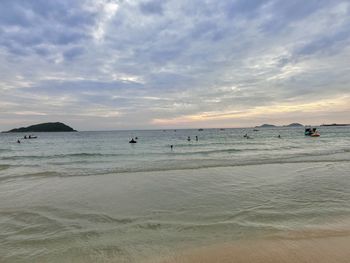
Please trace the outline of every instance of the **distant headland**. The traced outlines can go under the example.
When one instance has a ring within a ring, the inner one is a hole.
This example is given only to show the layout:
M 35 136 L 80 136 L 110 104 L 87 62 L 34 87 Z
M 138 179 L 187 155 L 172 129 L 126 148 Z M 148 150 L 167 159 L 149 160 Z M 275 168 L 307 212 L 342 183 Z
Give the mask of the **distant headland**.
M 291 123 L 291 124 L 284 126 L 287 127 L 303 127 L 305 126 L 299 123 Z
M 260 126 L 255 126 L 255 128 L 269 128 L 280 127 L 282 126 L 278 126 L 270 124 L 264 124 Z M 299 123 L 292 123 L 288 125 L 284 125 L 281 127 L 303 127 L 305 126 Z
M 275 125 L 269 124 L 264 124 L 260 126 L 255 126 L 255 128 L 268 128 L 277 127 Z
M 350 124 L 340 124 L 335 123 L 331 124 L 323 124 L 320 126 L 350 126 Z
M 27 127 L 23 127 L 12 129 L 8 131 L 5 131 L 5 133 L 25 132 L 75 132 L 77 131 L 63 123 L 59 122 L 47 122 L 49 123 L 44 123 L 33 125 Z

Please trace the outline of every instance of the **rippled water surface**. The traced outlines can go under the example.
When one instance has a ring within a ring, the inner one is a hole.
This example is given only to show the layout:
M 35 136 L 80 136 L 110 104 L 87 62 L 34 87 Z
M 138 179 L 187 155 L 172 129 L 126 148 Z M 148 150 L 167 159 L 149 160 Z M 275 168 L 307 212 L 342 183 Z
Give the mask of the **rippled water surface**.
M 294 230 L 332 228 L 347 224 L 350 212 L 350 127 L 320 127 L 321 138 L 304 137 L 303 128 L 281 128 L 253 130 L 249 129 L 231 129 L 145 131 L 88 132 L 66 133 L 37 133 L 38 139 L 15 141 L 24 134 L 0 134 L 0 262 L 103 262 L 110 259 L 116 262 L 136 262 L 187 247 L 237 240 L 278 235 Z M 138 136 L 138 144 L 129 144 L 128 139 Z M 244 139 L 245 132 L 249 134 L 252 139 Z M 192 141 L 187 141 L 189 135 Z

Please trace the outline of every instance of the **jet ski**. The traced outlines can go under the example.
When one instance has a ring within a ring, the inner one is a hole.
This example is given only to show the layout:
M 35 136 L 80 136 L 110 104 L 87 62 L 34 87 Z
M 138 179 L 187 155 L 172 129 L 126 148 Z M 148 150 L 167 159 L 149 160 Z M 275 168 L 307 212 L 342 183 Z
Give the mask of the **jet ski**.
M 320 136 L 320 134 L 317 130 L 316 128 L 305 128 L 305 133 L 304 131 L 305 136 L 318 137 Z

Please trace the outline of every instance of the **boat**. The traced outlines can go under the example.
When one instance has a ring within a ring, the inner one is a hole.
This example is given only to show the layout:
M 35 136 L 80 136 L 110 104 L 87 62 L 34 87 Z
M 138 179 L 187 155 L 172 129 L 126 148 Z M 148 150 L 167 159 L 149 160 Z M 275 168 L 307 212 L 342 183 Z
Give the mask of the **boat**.
M 32 135 L 27 136 L 25 135 L 23 139 L 36 139 L 39 137 L 35 136 L 30 136 Z
M 318 137 L 320 136 L 320 133 L 316 130 L 318 129 L 314 128 L 308 127 L 309 128 L 305 128 L 305 133 L 304 131 L 305 136 Z

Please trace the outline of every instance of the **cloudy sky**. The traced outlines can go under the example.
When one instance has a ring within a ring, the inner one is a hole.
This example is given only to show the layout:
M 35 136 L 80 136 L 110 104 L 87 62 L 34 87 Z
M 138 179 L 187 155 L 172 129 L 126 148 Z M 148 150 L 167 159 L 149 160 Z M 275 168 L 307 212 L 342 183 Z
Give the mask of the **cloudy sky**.
M 158 0 L 0 0 L 0 130 L 47 121 L 61 121 L 81 130 L 93 130 L 196 127 L 246 127 L 264 123 L 283 124 L 298 122 L 305 124 L 316 124 L 334 122 L 350 122 L 350 1 L 329 0 Z

